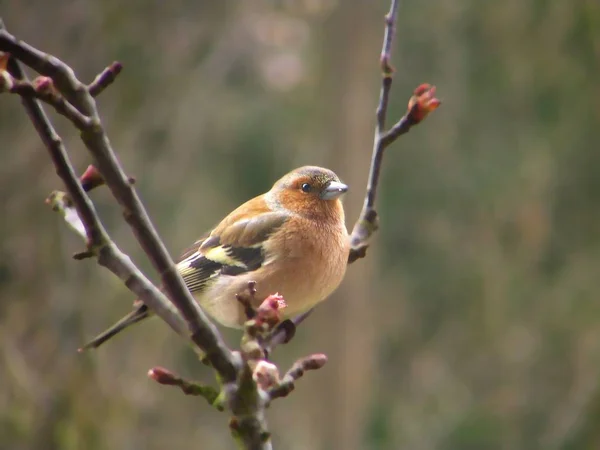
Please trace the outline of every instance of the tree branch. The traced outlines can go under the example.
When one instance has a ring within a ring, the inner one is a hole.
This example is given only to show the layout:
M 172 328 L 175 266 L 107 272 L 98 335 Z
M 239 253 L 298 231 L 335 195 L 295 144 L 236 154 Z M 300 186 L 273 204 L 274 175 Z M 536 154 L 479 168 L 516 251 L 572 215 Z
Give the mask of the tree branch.
M 62 211 L 71 226 L 82 235 L 86 242 L 87 250 L 92 255 L 97 256 L 99 264 L 107 268 L 121 279 L 129 289 L 156 311 L 171 328 L 179 334 L 185 333 L 185 325 L 166 297 L 135 267 L 128 256 L 123 253 L 110 239 L 99 219 L 91 201 L 80 185 L 61 139 L 56 132 L 38 101 L 34 98 L 22 95 L 21 99 L 24 107 L 42 141 L 45 145 L 55 166 L 57 174 L 63 182 L 69 194 L 68 200 L 59 195 L 55 195 L 50 201 L 53 206 L 59 210 L 62 206 Z M 16 80 L 25 81 L 25 76 L 17 61 L 11 58 L 8 62 L 8 70 Z M 76 208 L 76 215 L 68 208 Z M 81 222 L 78 226 L 75 217 Z
M 83 115 L 90 119 L 88 123 L 80 123 L 81 138 L 94 157 L 100 176 L 124 210 L 124 217 L 132 228 L 138 240 L 160 275 L 170 300 L 185 319 L 188 337 L 206 354 L 206 358 L 218 374 L 225 400 L 232 414 L 232 431 L 245 448 L 260 449 L 270 449 L 271 445 L 264 414 L 269 399 L 266 393 L 258 388 L 252 377 L 252 372 L 247 363 L 243 362 L 239 352 L 231 352 L 225 345 L 220 335 L 191 296 L 154 228 L 129 179 L 117 160 L 102 126 L 90 88 L 79 81 L 70 67 L 55 57 L 46 54 L 16 39 L 4 30 L 0 28 L 0 51 L 8 52 L 42 74 L 51 78 L 58 92 Z M 137 269 L 126 256 L 120 253 L 103 228 L 90 200 L 76 177 L 60 139 L 51 127 L 36 99 L 32 95 L 21 96 L 25 104 L 35 104 L 43 116 L 36 114 L 29 115 L 38 130 L 45 129 L 40 135 L 53 156 L 59 174 L 64 180 L 87 235 L 89 228 L 88 249 L 83 256 L 97 256 L 99 262 L 122 263 L 119 267 L 112 268 L 130 288 L 138 288 L 126 274 L 135 273 Z M 146 280 L 139 297 L 158 313 L 164 320 L 169 321 L 169 317 L 160 308 L 164 295 Z M 9 58 L 14 78 L 24 80 L 23 74 L 16 62 Z M 96 92 L 107 83 L 101 75 L 92 86 Z M 61 196 L 56 196 L 53 206 L 67 208 L 69 204 L 55 200 Z M 0 74 L 4 77 L 5 72 L 0 59 Z
M 282 397 L 285 397 L 295 389 L 295 382 L 304 375 L 305 372 L 311 370 L 317 370 L 323 367 L 327 361 L 327 356 L 323 354 L 314 354 L 296 361 L 280 382 L 275 386 L 268 390 L 268 393 L 271 400 Z
M 39 99 L 52 106 L 57 112 L 65 117 L 69 120 L 80 130 L 85 129 L 89 124 L 89 118 L 83 115 L 59 94 L 54 88 L 51 79 L 47 77 L 38 77 L 32 83 L 26 80 L 16 79 L 6 75 L 0 78 L 0 92 L 4 91 L 26 97 L 30 97 Z
M 203 397 L 212 406 L 220 411 L 224 411 L 223 400 L 218 390 L 210 386 L 206 386 L 199 383 L 186 380 L 165 368 L 161 367 L 155 367 L 149 370 L 148 375 L 149 377 L 160 384 L 179 387 L 185 395 L 198 396 Z
M 101 72 L 88 86 L 89 93 L 94 97 L 98 96 L 102 92 L 111 84 L 113 83 L 116 78 L 122 70 L 122 66 L 120 62 L 115 61 Z
M 351 248 L 348 263 L 351 263 L 365 256 L 371 236 L 378 230 L 378 216 L 375 206 L 376 198 L 384 152 L 399 136 L 407 132 L 430 112 L 439 107 L 440 101 L 434 98 L 435 89 L 427 85 L 420 85 L 411 99 L 418 101 L 413 106 L 409 100 L 409 108 L 406 114 L 387 132 L 385 130 L 387 111 L 394 70 L 390 63 L 392 45 L 398 13 L 399 0 L 392 0 L 389 12 L 385 17 L 385 30 L 380 61 L 382 73 L 382 83 L 376 115 L 377 117 L 371 163 L 363 207 L 358 219 L 355 224 L 351 236 Z M 417 92 L 422 86 L 428 86 L 431 96 L 428 103 L 416 98 Z
M 99 170 L 108 187 L 123 209 L 124 217 L 132 228 L 138 241 L 160 275 L 164 289 L 167 293 L 169 298 L 181 313 L 187 322 L 192 341 L 206 354 L 207 358 L 225 382 L 234 382 L 237 377 L 236 363 L 232 353 L 226 346 L 216 329 L 191 296 L 164 245 L 160 239 L 128 178 L 118 162 L 101 122 L 94 99 L 88 87 L 79 81 L 70 67 L 56 57 L 44 53 L 20 41 L 4 30 L 0 30 L 0 50 L 8 52 L 41 74 L 51 78 L 59 92 L 80 112 L 90 119 L 80 130 L 82 140 L 95 159 Z

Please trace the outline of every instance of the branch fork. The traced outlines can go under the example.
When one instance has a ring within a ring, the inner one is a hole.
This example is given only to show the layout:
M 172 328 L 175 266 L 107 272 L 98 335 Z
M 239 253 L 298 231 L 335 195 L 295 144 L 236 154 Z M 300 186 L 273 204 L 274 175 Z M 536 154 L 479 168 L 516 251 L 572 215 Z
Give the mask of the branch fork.
M 268 352 L 265 346 L 268 342 L 265 338 L 273 332 L 281 322 L 281 311 L 286 307 L 284 298 L 278 294 L 274 294 L 267 297 L 258 308 L 252 308 L 252 302 L 256 293 L 256 283 L 250 281 L 245 292 L 237 296 L 239 302 L 244 306 L 247 319 L 244 326 L 244 332 L 241 343 L 240 355 L 245 363 L 245 369 L 240 373 L 239 386 L 245 386 L 249 392 L 257 391 L 256 397 L 264 403 L 263 407 L 267 408 L 272 400 L 286 396 L 295 389 L 295 382 L 302 377 L 306 371 L 319 369 L 325 365 L 327 358 L 325 354 L 314 354 L 297 360 L 287 372 L 282 377 L 277 366 L 268 359 Z M 225 392 L 192 381 L 186 380 L 167 369 L 160 367 L 155 367 L 149 371 L 148 376 L 160 384 L 179 387 L 187 395 L 202 396 L 213 406 L 222 412 Z M 234 427 L 239 426 L 239 421 L 233 421 Z

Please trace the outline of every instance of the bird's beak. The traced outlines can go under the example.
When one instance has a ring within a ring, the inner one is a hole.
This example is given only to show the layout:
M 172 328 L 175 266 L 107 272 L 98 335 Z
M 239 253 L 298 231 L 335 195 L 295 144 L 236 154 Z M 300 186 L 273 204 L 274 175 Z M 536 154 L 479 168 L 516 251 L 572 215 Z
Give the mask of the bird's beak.
M 338 198 L 348 191 L 348 186 L 340 182 L 331 181 L 326 188 L 322 191 L 321 195 L 321 199 L 326 200 L 333 200 Z

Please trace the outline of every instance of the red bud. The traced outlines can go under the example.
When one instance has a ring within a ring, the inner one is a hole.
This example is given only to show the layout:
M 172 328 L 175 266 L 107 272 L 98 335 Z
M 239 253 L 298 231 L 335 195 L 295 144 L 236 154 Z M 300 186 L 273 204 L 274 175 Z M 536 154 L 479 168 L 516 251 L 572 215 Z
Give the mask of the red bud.
M 148 371 L 148 377 L 152 379 L 160 384 L 167 385 L 176 385 L 180 383 L 180 379 L 177 375 L 165 368 L 157 366 L 153 368 Z
M 258 323 L 264 322 L 271 326 L 275 325 L 281 321 L 281 316 L 280 311 L 287 306 L 284 297 L 277 293 L 268 296 L 261 304 L 258 308 L 256 312 L 257 313 L 255 319 Z
M 34 88 L 37 92 L 44 93 L 56 93 L 52 79 L 48 77 L 44 76 L 39 76 L 33 80 L 32 84 Z
M 303 365 L 305 370 L 316 370 L 321 368 L 328 362 L 328 357 L 324 354 L 313 354 L 306 358 Z
M 411 117 L 414 123 L 420 123 L 428 114 L 436 109 L 440 106 L 441 101 L 435 97 L 436 87 L 425 83 L 417 87 L 414 91 L 413 96 L 409 99 L 408 106 L 408 113 Z
M 83 188 L 87 193 L 91 190 L 104 184 L 104 181 L 102 176 L 95 166 L 89 165 L 82 176 L 80 177 L 80 181 Z

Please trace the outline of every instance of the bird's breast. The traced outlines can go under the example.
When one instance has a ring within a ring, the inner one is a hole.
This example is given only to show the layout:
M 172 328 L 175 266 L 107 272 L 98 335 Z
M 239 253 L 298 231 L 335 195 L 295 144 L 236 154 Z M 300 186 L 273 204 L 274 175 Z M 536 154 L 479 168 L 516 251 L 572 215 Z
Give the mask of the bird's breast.
M 317 223 L 301 227 L 302 232 L 282 232 L 280 236 L 274 236 L 281 239 L 279 246 L 274 245 L 275 249 L 268 253 L 264 269 L 267 274 L 264 288 L 268 291 L 260 293 L 268 295 L 275 292 L 281 293 L 284 297 L 288 306 L 284 312 L 285 316 L 293 316 L 310 308 L 323 300 L 335 290 L 340 283 L 345 273 L 348 255 L 348 236 L 344 225 L 334 226 Z
M 236 298 L 236 294 L 246 291 L 249 281 L 256 281 L 255 307 L 259 305 L 269 294 L 279 293 L 284 297 L 287 306 L 283 312 L 284 317 L 291 317 L 309 309 L 325 299 L 337 288 L 344 276 L 347 264 L 349 245 L 347 232 L 343 224 L 339 227 L 318 225 L 300 227 L 303 231 L 294 232 L 285 230 L 273 236 L 265 247 L 265 261 L 259 269 L 236 276 L 222 276 L 197 299 L 208 313 L 225 326 L 234 327 L 241 327 L 246 319 Z

